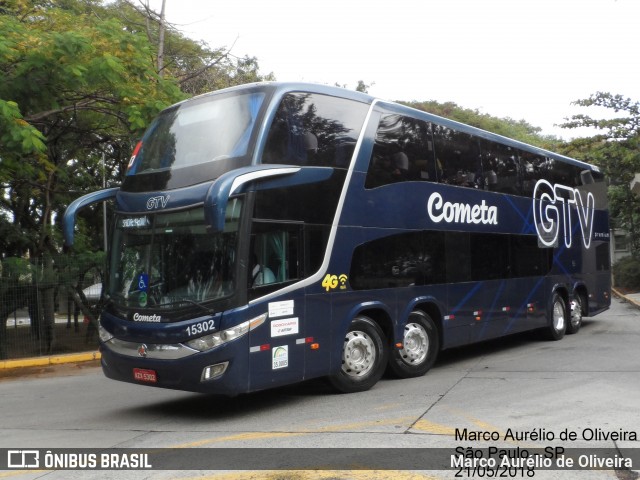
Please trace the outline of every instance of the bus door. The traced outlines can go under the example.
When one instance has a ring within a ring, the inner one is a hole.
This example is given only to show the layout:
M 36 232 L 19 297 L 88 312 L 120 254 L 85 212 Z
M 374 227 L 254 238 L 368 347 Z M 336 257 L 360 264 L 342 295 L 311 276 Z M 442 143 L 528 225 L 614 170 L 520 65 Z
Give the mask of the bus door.
M 249 357 L 252 389 L 259 389 L 302 380 L 304 376 L 305 310 L 304 293 L 299 291 L 273 296 L 272 294 L 300 279 L 302 272 L 299 256 L 301 249 L 302 228 L 300 224 L 271 222 L 254 222 L 251 237 L 250 265 L 247 273 L 250 304 L 260 305 L 260 311 L 267 313 L 266 328 L 260 328 L 251 332 Z M 262 297 L 268 298 L 261 302 Z
M 304 301 L 302 297 L 287 296 L 278 298 L 265 304 L 268 315 L 265 327 L 251 332 L 250 340 L 249 355 L 250 386 L 252 390 L 267 388 L 303 380 L 305 362 Z

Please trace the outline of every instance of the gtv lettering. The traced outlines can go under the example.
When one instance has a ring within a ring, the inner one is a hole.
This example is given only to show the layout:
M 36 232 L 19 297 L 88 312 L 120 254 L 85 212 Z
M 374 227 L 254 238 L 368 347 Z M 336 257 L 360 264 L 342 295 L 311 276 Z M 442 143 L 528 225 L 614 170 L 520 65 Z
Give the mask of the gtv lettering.
M 159 195 L 161 196 L 152 197 L 147 200 L 146 206 L 148 210 L 156 209 L 160 208 L 164 208 L 167 206 L 170 196 L 171 195 Z
M 498 211 L 496 206 L 487 205 L 484 199 L 480 204 L 473 205 L 462 203 L 445 202 L 439 193 L 435 192 L 430 195 L 427 204 L 427 208 L 428 214 L 432 221 L 436 223 L 443 221 L 447 223 L 486 224 L 498 225 L 498 221 L 497 217 Z
M 563 225 L 564 241 L 566 247 L 570 248 L 572 244 L 572 222 L 571 218 L 572 206 L 576 209 L 585 248 L 590 248 L 593 229 L 595 201 L 592 192 L 587 192 L 585 205 L 581 192 L 577 189 L 558 184 L 553 185 L 545 180 L 540 180 L 536 183 L 533 194 L 534 206 L 533 212 L 536 231 L 540 242 L 547 247 L 557 246 L 561 217 Z

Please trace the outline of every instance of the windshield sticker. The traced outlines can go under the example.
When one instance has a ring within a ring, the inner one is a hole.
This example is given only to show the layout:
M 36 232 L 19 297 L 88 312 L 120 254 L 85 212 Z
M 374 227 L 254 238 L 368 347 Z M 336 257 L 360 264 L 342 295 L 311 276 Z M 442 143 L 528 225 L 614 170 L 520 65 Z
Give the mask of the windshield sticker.
M 275 337 L 299 333 L 299 320 L 296 316 L 296 318 L 291 318 L 271 321 L 271 337 Z
M 138 290 L 142 291 L 146 291 L 148 287 L 148 283 L 149 275 L 145 273 L 141 273 L 138 277 L 138 282 L 137 280 L 138 286 Z
M 146 307 L 148 302 L 148 298 L 147 293 L 143 291 L 144 292 L 140 292 L 139 298 L 138 302 L 139 302 L 140 307 Z
M 149 275 L 145 273 L 141 273 L 138 277 L 137 281 L 138 291 L 140 292 L 138 298 L 138 303 L 140 307 L 146 307 L 148 302 L 148 296 L 147 292 L 149 283 Z
M 276 317 L 289 316 L 294 314 L 294 300 L 288 300 L 286 301 L 272 302 L 268 304 L 269 313 L 269 317 L 272 318 Z
M 273 347 L 272 352 L 272 370 L 288 367 L 288 345 Z

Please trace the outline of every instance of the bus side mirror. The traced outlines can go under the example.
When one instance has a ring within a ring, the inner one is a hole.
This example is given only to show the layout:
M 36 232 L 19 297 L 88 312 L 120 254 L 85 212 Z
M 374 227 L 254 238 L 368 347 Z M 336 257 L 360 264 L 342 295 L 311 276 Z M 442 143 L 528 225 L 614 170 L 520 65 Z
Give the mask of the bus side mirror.
M 215 232 L 222 232 L 224 228 L 227 205 L 230 196 L 243 192 L 245 186 L 251 182 L 271 177 L 294 174 L 300 170 L 300 167 L 290 167 L 279 165 L 258 165 L 250 167 L 246 167 L 226 173 L 221 176 L 213 182 L 206 195 L 204 203 L 205 215 L 205 221 L 210 228 Z
M 74 230 L 77 211 L 89 205 L 110 199 L 115 197 L 120 188 L 118 187 L 114 187 L 112 188 L 106 189 L 90 193 L 75 200 L 69 205 L 65 211 L 63 218 L 63 229 L 64 243 L 66 247 L 71 247 L 74 242 Z

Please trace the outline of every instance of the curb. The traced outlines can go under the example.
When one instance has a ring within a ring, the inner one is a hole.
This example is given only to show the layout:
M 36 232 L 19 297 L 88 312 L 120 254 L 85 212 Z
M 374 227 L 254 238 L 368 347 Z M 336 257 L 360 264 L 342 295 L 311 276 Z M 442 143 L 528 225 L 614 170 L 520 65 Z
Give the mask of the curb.
M 623 300 L 635 306 L 640 308 L 640 302 L 637 301 L 623 294 L 614 288 L 611 288 L 612 292 L 618 297 Z
M 101 358 L 100 352 L 87 352 L 83 353 L 59 355 L 44 357 L 38 357 L 10 360 L 4 360 L 0 361 L 0 370 L 4 370 L 31 367 L 35 367 L 57 365 L 69 363 L 74 363 L 98 360 Z

